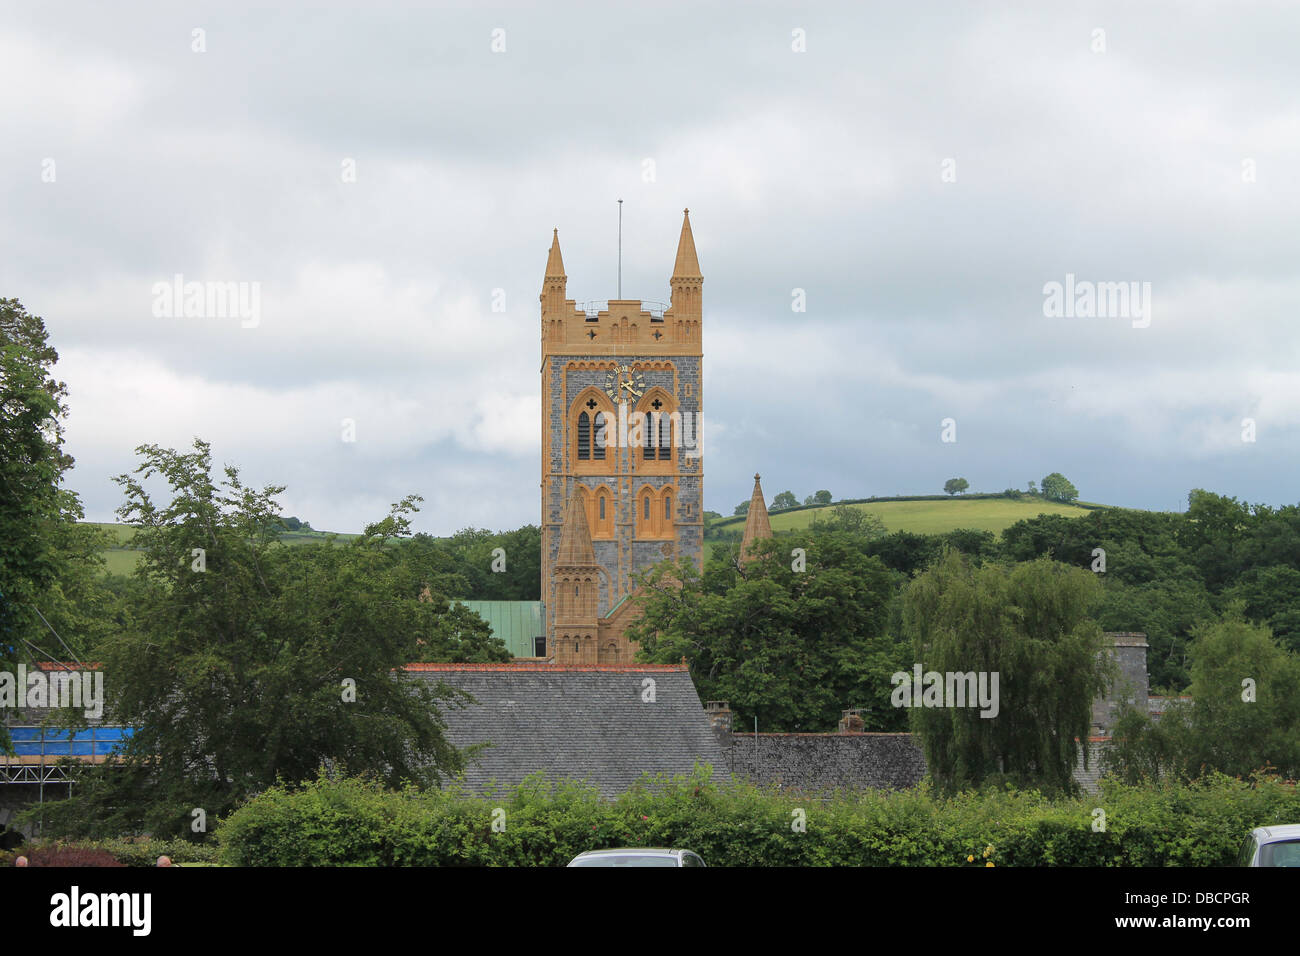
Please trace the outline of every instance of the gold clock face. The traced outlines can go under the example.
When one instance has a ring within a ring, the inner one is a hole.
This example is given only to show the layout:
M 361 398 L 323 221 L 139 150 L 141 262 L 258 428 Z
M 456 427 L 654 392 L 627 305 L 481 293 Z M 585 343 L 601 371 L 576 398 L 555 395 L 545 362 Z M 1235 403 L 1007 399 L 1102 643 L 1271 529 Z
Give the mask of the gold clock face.
M 620 365 L 608 371 L 605 386 L 605 391 L 614 402 L 619 403 L 626 402 L 634 404 L 645 394 L 646 386 L 644 374 L 639 370 L 626 365 Z

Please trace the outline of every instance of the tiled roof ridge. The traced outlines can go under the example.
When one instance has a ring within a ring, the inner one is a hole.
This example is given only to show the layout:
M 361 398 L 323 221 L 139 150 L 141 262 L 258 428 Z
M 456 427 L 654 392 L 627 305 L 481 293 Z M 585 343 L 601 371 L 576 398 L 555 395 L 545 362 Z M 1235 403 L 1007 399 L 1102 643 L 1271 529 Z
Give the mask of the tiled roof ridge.
M 82 663 L 74 662 L 35 662 L 35 668 L 44 671 L 93 670 L 99 669 L 103 666 L 101 662 L 86 662 Z M 33 665 L 27 665 L 30 671 Z
M 509 672 L 532 671 L 549 673 L 584 672 L 632 673 L 641 672 L 687 672 L 689 667 L 678 664 L 642 664 L 620 665 L 605 664 L 565 665 L 536 662 L 515 662 L 475 663 L 438 663 L 416 662 L 405 664 L 402 669 L 411 672 L 446 671 L 498 671 Z
M 876 732 L 866 731 L 846 733 L 835 731 L 825 732 L 760 732 L 756 735 L 761 738 L 816 737 L 909 737 L 914 736 L 909 732 Z M 737 730 L 733 729 L 731 732 L 732 736 L 750 738 L 756 736 L 753 731 Z

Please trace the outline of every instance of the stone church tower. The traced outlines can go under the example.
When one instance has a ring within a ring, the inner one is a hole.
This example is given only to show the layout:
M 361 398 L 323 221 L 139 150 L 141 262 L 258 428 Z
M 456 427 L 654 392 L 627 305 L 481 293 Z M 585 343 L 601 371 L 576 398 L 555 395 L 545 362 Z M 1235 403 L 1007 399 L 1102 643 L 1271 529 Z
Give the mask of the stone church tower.
M 546 610 L 547 656 L 562 664 L 631 663 L 636 649 L 622 634 L 636 613 L 629 598 L 635 574 L 664 560 L 688 557 L 701 567 L 703 527 L 701 414 L 702 404 L 702 280 L 687 211 L 684 217 L 672 276 L 670 305 L 640 300 L 577 303 L 567 296 L 567 281 L 556 231 L 550 248 L 541 295 L 542 388 L 542 595 Z

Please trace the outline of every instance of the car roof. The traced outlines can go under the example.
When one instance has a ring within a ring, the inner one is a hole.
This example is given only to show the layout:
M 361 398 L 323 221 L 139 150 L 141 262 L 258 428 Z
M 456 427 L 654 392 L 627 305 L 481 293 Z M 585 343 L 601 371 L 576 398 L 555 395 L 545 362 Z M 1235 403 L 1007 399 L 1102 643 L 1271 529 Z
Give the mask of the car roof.
M 586 857 L 608 855 L 676 855 L 690 851 L 668 848 L 627 848 L 623 849 L 606 849 L 586 851 L 579 854 L 580 857 Z
M 1256 828 L 1254 833 L 1262 836 L 1267 840 L 1284 840 L 1300 838 L 1300 824 L 1287 824 Z

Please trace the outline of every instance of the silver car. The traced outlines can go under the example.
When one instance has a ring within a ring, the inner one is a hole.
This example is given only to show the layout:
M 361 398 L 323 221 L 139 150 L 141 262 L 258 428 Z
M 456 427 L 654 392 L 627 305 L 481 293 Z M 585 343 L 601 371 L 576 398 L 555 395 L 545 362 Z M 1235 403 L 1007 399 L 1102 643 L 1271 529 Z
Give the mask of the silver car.
M 567 867 L 705 867 L 705 863 L 698 855 L 688 850 L 660 848 L 629 848 L 587 851 L 580 854 L 569 863 Z
M 1257 828 L 1253 830 L 1242 846 L 1238 858 L 1238 865 L 1252 867 L 1300 867 L 1300 823 Z

